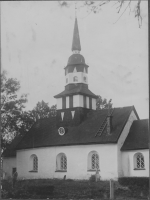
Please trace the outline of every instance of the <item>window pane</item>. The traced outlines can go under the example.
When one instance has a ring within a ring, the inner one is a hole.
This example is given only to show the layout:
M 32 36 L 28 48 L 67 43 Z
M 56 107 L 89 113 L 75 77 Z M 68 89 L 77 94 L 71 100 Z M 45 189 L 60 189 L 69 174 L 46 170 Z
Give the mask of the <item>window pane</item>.
M 38 158 L 35 156 L 33 159 L 33 170 L 36 171 L 38 170 Z
M 91 158 L 91 163 L 93 171 L 94 170 L 99 169 L 99 159 L 98 154 L 93 154 Z
M 78 82 L 78 77 L 76 75 L 73 79 L 74 82 Z
M 61 164 L 60 162 L 61 167 L 60 165 L 61 170 L 67 170 L 67 160 L 66 156 L 62 155 L 64 156 L 61 156 Z
M 138 169 L 141 169 L 145 167 L 144 160 L 144 159 L 143 155 L 139 154 L 138 154 L 136 158 L 136 164 Z

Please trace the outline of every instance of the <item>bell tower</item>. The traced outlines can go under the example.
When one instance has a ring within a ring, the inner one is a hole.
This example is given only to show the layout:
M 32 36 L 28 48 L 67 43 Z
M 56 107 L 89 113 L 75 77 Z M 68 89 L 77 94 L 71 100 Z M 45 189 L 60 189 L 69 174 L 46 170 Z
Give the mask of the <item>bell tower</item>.
M 87 114 L 90 110 L 96 110 L 96 100 L 97 96 L 91 92 L 88 88 L 88 70 L 89 66 L 85 63 L 85 61 L 84 57 L 80 54 L 81 48 L 79 33 L 78 24 L 77 18 L 75 18 L 75 22 L 74 27 L 72 45 L 72 55 L 69 57 L 68 62 L 65 68 L 64 67 L 65 73 L 65 90 L 57 95 L 53 97 L 57 99 L 57 125 L 58 127 L 63 126 L 63 127 L 72 126 L 76 126 L 80 124 L 85 118 Z

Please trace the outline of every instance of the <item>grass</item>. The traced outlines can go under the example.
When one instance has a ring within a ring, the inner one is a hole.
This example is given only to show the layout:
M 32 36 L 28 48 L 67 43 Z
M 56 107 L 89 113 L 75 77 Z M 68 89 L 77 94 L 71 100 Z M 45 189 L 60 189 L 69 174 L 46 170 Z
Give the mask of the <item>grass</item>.
M 48 199 L 46 198 L 53 199 L 73 199 L 71 200 L 80 199 L 84 200 L 83 199 L 105 200 L 109 199 L 109 181 L 100 181 L 98 182 L 86 180 L 75 180 L 67 179 L 69 180 L 51 179 L 39 179 L 35 180 L 18 180 L 15 186 L 12 190 L 12 184 L 11 180 L 7 181 L 2 181 L 3 194 L 3 198 L 8 199 L 6 198 L 23 199 Z M 115 182 L 115 199 L 118 200 L 128 200 L 147 199 L 148 193 L 148 189 L 146 190 L 141 188 L 137 188 L 137 190 L 134 186 L 134 191 L 132 191 L 127 187 L 123 187 L 118 184 L 118 182 Z M 37 195 L 34 191 L 34 187 L 41 187 L 45 188 L 42 186 L 54 186 L 54 191 L 50 194 L 42 193 Z M 33 188 L 32 192 L 28 190 L 29 189 L 30 189 Z

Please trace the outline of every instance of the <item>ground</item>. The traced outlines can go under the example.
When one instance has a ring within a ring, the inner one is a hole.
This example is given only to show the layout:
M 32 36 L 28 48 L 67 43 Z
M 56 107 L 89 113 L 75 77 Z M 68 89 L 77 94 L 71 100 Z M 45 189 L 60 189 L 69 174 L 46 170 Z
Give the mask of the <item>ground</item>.
M 81 180 L 83 181 L 67 179 L 69 180 L 49 179 L 27 180 L 18 180 L 15 185 L 13 189 L 12 186 L 12 178 L 7 181 L 3 180 L 2 183 L 2 198 L 5 199 L 11 198 L 14 199 L 49 199 L 56 199 L 60 200 L 63 199 L 74 200 L 76 199 L 81 200 L 79 199 L 85 200 L 83 199 L 90 200 L 108 200 L 110 195 L 109 190 L 109 181 L 103 181 L 95 182 L 93 179 L 89 180 Z M 118 182 L 114 182 L 115 189 L 114 196 L 115 196 L 115 200 L 127 200 L 148 199 L 148 188 L 140 188 L 136 186 L 129 187 L 125 187 L 121 186 Z

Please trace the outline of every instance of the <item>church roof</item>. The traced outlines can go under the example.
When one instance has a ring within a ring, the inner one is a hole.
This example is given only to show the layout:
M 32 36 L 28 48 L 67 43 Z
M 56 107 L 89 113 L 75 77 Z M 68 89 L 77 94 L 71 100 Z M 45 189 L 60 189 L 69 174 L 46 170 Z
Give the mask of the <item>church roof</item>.
M 3 153 L 2 152 L 2 157 L 15 157 L 16 155 L 16 150 L 15 149 L 16 147 L 22 139 L 24 137 L 25 133 L 26 132 L 23 133 L 18 135 L 14 138 L 10 144 L 7 144 L 7 146 Z
M 78 25 L 77 18 L 75 18 L 74 30 L 73 35 L 72 47 L 72 51 L 77 51 L 75 50 L 80 51 L 81 51 L 80 39 L 79 34 Z
M 148 119 L 144 119 L 142 120 L 135 120 L 132 124 L 128 135 L 121 149 L 122 151 L 131 150 L 147 149 L 149 148 L 148 145 L 149 137 L 148 139 L 149 134 L 148 125 Z
M 17 147 L 16 149 L 25 149 L 43 147 L 60 146 L 79 145 L 96 144 L 117 143 L 117 142 L 128 119 L 132 110 L 135 110 L 133 106 L 129 106 L 131 107 L 115 108 L 114 107 L 113 118 L 112 117 L 113 128 L 112 132 L 109 136 L 105 132 L 100 135 L 102 136 L 95 136 L 100 127 L 107 115 L 108 111 L 107 109 L 99 110 L 91 110 L 88 114 L 86 118 L 80 125 L 72 127 L 67 127 L 67 131 L 65 135 L 61 136 L 58 133 L 58 129 L 56 126 L 56 118 L 46 119 L 42 119 L 34 125 L 21 141 Z
M 85 65 L 85 61 L 84 57 L 80 54 L 73 54 L 69 57 L 68 61 L 67 66 L 70 65 L 79 65 L 80 64 Z M 86 66 L 88 67 L 87 64 Z
M 87 88 L 78 86 L 73 89 L 69 90 L 65 90 L 62 92 L 54 96 L 54 98 L 59 98 L 63 96 L 71 95 L 74 94 L 72 95 L 78 94 L 82 94 L 90 96 L 97 98 L 98 97 Z

